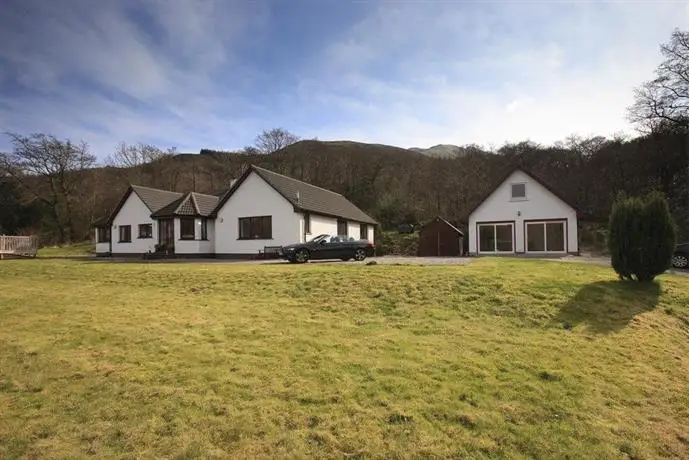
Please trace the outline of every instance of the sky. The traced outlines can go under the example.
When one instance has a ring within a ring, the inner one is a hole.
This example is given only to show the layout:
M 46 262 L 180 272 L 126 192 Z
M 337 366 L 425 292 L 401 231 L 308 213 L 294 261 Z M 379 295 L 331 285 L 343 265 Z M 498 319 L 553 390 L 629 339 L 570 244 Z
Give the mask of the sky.
M 635 132 L 626 119 L 626 108 L 632 103 L 634 87 L 651 78 L 660 60 L 659 44 L 668 40 L 673 28 L 689 29 L 689 2 L 621 2 L 473 1 L 221 0 L 3 0 L 0 9 L 0 132 L 47 133 L 65 139 L 86 141 L 99 159 L 111 154 L 118 142 L 150 143 L 162 148 L 176 147 L 180 152 L 196 152 L 202 148 L 233 150 L 251 144 L 260 131 L 280 126 L 304 138 L 382 143 L 405 147 L 428 147 L 442 143 L 498 147 L 505 142 L 531 141 L 548 144 L 573 135 L 609 135 Z M 11 149 L 7 136 L 0 136 L 0 151 Z

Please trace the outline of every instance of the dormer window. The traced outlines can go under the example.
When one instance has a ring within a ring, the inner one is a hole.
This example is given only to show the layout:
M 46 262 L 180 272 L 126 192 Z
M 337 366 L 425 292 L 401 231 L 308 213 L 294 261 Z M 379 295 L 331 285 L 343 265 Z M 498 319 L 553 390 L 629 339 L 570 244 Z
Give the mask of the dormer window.
M 526 200 L 526 183 L 516 183 L 511 185 L 511 199 L 516 201 L 519 200 Z

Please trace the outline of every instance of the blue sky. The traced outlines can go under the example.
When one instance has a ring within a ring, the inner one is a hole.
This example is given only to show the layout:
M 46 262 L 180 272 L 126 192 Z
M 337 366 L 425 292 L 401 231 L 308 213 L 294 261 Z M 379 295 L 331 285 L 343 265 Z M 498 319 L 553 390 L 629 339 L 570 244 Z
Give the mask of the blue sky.
M 4 0 L 0 20 L 0 130 L 24 133 L 43 132 L 88 143 L 100 159 L 111 153 L 118 142 L 144 142 L 191 152 L 204 148 L 235 149 L 251 143 L 258 132 L 266 128 L 283 127 L 303 137 L 330 140 L 344 139 L 423 148 L 440 143 L 498 145 L 506 141 L 530 140 L 548 143 L 573 135 L 632 133 L 624 115 L 635 85 L 651 77 L 660 59 L 658 48 L 676 27 L 689 27 L 689 8 L 685 2 L 582 2 L 336 1 L 123 0 L 110 2 L 86 0 Z M 9 149 L 6 138 L 1 138 L 0 149 Z

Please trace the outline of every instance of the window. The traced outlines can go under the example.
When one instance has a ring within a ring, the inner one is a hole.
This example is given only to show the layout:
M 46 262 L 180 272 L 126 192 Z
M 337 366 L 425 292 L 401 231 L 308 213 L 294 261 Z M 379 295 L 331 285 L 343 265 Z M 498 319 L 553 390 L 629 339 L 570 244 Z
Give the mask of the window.
M 368 226 L 369 225 L 361 223 L 363 224 L 360 224 L 360 239 L 364 240 L 368 240 Z
M 138 238 L 143 239 L 152 238 L 152 224 L 139 224 L 138 228 L 139 230 L 139 234 Z
M 201 240 L 208 240 L 207 224 L 207 220 L 206 218 L 202 218 L 201 221 Z
M 518 183 L 514 184 L 511 184 L 511 198 L 514 200 L 525 200 L 526 198 L 526 184 L 524 183 Z
M 180 239 L 185 240 L 191 240 L 195 239 L 195 218 L 180 218 Z
M 340 235 L 344 235 L 344 236 L 348 235 L 348 228 L 347 221 L 343 220 L 338 220 L 337 225 L 337 234 Z
M 272 239 L 272 216 L 259 216 L 255 217 L 251 217 L 239 218 L 239 239 Z
M 120 225 L 119 228 L 119 242 L 122 243 L 127 243 L 131 242 L 131 225 Z
M 565 221 L 557 221 L 555 222 L 528 222 L 526 225 L 526 248 L 527 252 L 565 252 Z
M 99 243 L 103 243 L 110 242 L 110 228 L 109 226 L 107 227 L 98 227 L 97 230 L 97 242 Z
M 306 234 L 310 234 L 311 232 L 311 224 L 310 213 L 304 213 L 304 233 Z
M 490 252 L 514 252 L 513 239 L 513 223 L 500 223 L 498 224 L 478 224 L 478 235 L 479 243 L 478 251 L 483 253 Z

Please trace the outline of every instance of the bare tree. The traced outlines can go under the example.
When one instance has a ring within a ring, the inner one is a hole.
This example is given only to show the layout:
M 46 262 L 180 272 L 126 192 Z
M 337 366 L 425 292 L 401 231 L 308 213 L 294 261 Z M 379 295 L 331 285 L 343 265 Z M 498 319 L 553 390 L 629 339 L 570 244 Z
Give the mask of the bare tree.
M 655 129 L 663 122 L 686 127 L 689 123 L 689 32 L 676 29 L 673 33 L 669 43 L 661 45 L 661 53 L 665 59 L 656 70 L 656 78 L 645 83 L 635 90 L 635 103 L 629 108 L 629 117 L 642 131 L 649 132 Z
M 127 144 L 122 142 L 117 145 L 114 153 L 106 159 L 106 164 L 118 167 L 131 168 L 155 161 L 162 158 L 176 154 L 176 147 L 164 151 L 152 145 L 143 143 L 133 144 Z
M 689 32 L 677 29 L 673 32 L 669 42 L 661 45 L 661 53 L 664 59 L 656 70 L 656 78 L 644 84 L 635 90 L 635 103 L 629 108 L 629 119 L 635 123 L 640 131 L 645 133 L 655 135 L 659 133 L 666 134 L 673 131 L 684 134 L 685 182 L 689 180 Z M 689 228 L 689 187 L 686 187 L 683 208 L 684 219 Z
M 265 130 L 260 134 L 257 137 L 255 141 L 255 149 L 262 154 L 270 154 L 299 141 L 299 137 L 282 128 L 275 128 L 270 130 Z
M 82 179 L 79 173 L 94 165 L 97 158 L 89 152 L 88 145 L 84 142 L 75 144 L 68 140 L 62 141 L 53 136 L 38 133 L 25 136 L 14 133 L 7 133 L 13 146 L 13 152 L 0 156 L 0 167 L 3 173 L 13 176 L 23 188 L 32 194 L 50 209 L 61 242 L 71 242 L 74 238 L 73 206 L 78 204 L 75 199 L 77 189 Z

